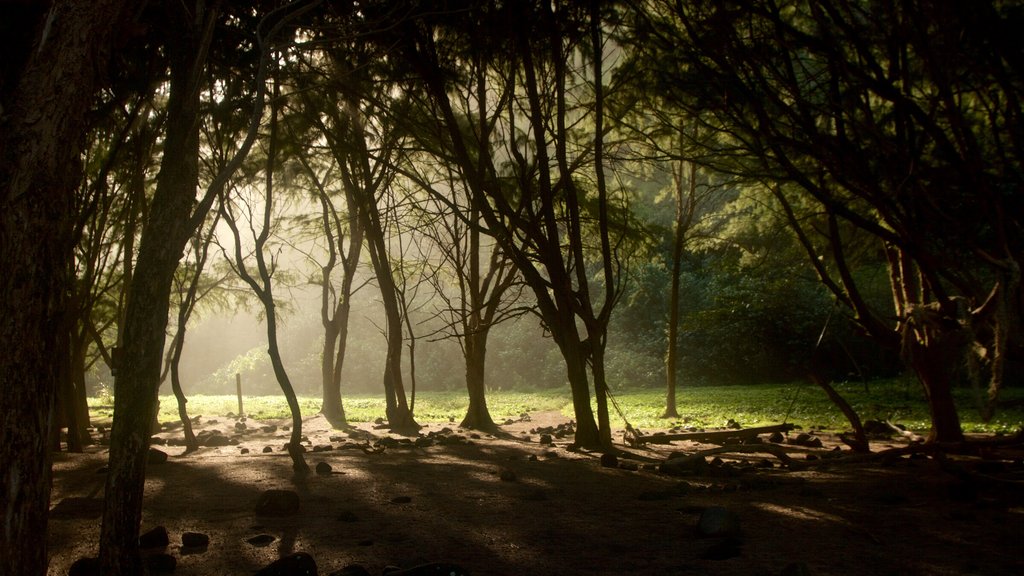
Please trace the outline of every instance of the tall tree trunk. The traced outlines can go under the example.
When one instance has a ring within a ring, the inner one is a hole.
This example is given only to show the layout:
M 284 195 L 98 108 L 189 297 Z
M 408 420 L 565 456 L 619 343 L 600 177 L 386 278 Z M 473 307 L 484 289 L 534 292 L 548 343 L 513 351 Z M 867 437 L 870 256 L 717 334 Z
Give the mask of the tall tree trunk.
M 107 69 L 112 42 L 117 36 L 126 0 L 98 0 L 94 2 L 60 2 L 49 5 L 49 13 L 17 24 L 40 33 L 18 54 L 5 53 L 4 58 L 25 58 L 23 67 L 0 92 L 0 103 L 5 108 L 0 138 L 0 344 L 0 429 L 5 437 L 0 446 L 0 514 L 5 519 L 0 534 L 0 565 L 13 573 L 40 576 L 47 572 L 46 542 L 51 458 L 47 443 L 54 416 L 54 402 L 59 374 L 53 360 L 67 354 L 68 326 L 66 295 L 71 287 L 68 271 L 73 247 L 73 196 L 81 174 L 80 159 L 88 109 Z
M 168 7 L 177 38 L 166 45 L 171 68 L 167 127 L 161 167 L 157 179 L 157 187 L 148 216 L 144 223 L 138 257 L 128 295 L 123 330 L 121 361 L 115 381 L 115 401 L 99 556 L 103 574 L 112 576 L 141 574 L 138 539 L 144 488 L 146 458 L 157 409 L 157 397 L 173 277 L 186 244 L 193 231 L 190 221 L 198 183 L 199 113 L 198 67 L 202 66 L 199 30 L 188 18 L 202 19 L 203 15 L 186 15 Z
M 669 314 L 667 330 L 666 363 L 666 406 L 663 418 L 679 418 L 676 399 L 677 383 L 678 344 L 681 269 L 683 250 L 687 229 L 693 213 L 693 204 L 696 184 L 695 179 L 695 165 L 691 164 L 690 177 L 690 210 L 685 210 L 681 164 L 675 175 L 675 215 L 671 261 L 671 281 L 669 303 Z

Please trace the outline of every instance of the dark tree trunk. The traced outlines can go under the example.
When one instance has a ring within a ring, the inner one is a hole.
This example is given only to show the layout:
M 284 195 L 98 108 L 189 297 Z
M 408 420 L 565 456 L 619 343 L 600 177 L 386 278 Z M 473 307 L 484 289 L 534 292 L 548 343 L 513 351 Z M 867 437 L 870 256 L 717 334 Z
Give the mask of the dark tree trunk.
M 602 449 L 607 450 L 612 448 L 611 433 L 611 428 L 608 405 L 609 395 L 605 370 L 605 344 L 592 343 L 591 365 L 595 394 L 595 401 L 597 409 L 597 424 L 599 435 L 599 443 Z
M 340 369 L 336 370 L 336 366 L 339 366 L 339 361 L 343 362 L 345 344 L 341 341 L 339 350 L 340 331 L 336 318 L 324 321 L 324 342 L 322 348 L 321 368 L 322 388 L 322 402 L 321 413 L 334 427 L 344 427 L 347 423 L 340 393 Z
M 189 19 L 204 16 L 176 13 L 172 7 L 167 13 L 176 20 L 169 25 L 176 33 L 175 40 L 166 45 L 171 68 L 167 127 L 162 160 L 155 193 L 143 230 L 125 312 L 121 361 L 115 381 L 115 403 L 99 555 L 103 574 L 110 576 L 141 574 L 138 539 L 144 488 L 146 458 L 157 408 L 157 398 L 173 276 L 194 226 L 190 223 L 198 183 L 199 105 L 198 75 L 195 67 L 204 65 L 198 60 L 199 32 Z
M 486 400 L 485 373 L 487 330 L 481 329 L 472 330 L 465 338 L 465 347 L 466 381 L 469 403 L 466 415 L 459 426 L 466 428 L 491 432 L 497 430 L 497 426 L 490 415 Z
M 184 313 L 179 313 L 179 319 L 178 332 L 174 342 L 170 366 L 170 374 L 172 390 L 176 399 L 179 417 L 182 424 L 185 444 L 185 454 L 197 451 L 200 447 L 192 427 L 192 423 L 187 411 L 187 399 L 181 386 L 179 365 L 184 345 L 187 318 L 183 318 Z
M 69 325 L 66 296 L 70 288 L 69 264 L 72 256 L 73 195 L 80 180 L 80 159 L 88 109 L 107 69 L 112 42 L 118 32 L 125 1 L 99 0 L 92 2 L 60 2 L 48 7 L 46 34 L 37 39 L 29 33 L 18 54 L 4 53 L 4 58 L 21 65 L 0 83 L 0 103 L 4 108 L 0 139 L 0 347 L 0 426 L 4 439 L 0 444 L 0 512 L 5 522 L 0 534 L 0 566 L 12 573 L 41 576 L 47 572 L 46 542 L 51 463 L 48 439 L 54 416 L 54 400 L 60 374 L 53 359 L 67 356 Z M 44 15 L 41 10 L 16 24 L 41 33 Z
M 912 344 L 911 363 L 923 387 L 931 417 L 931 430 L 928 437 L 929 442 L 962 442 L 964 437 L 952 391 L 953 376 L 956 363 L 964 357 L 961 344 L 952 340 L 959 340 L 958 335 L 947 334 L 931 341 L 929 347 L 921 346 L 916 342 Z
M 390 428 L 397 432 L 408 433 L 420 429 L 409 408 L 403 383 L 401 367 L 403 336 L 401 309 L 386 247 L 382 225 L 374 198 L 364 198 L 360 208 L 365 234 L 386 316 L 386 355 L 383 382 L 386 399 L 386 415 Z

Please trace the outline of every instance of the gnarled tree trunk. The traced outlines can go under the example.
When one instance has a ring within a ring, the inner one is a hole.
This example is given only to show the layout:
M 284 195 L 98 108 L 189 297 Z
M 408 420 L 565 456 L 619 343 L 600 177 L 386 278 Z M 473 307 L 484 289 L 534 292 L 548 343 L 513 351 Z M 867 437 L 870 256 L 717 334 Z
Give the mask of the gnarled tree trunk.
M 6 75 L 0 84 L 0 106 L 4 107 L 0 136 L 0 346 L 0 429 L 3 435 L 0 452 L 0 515 L 5 519 L 0 534 L 0 565 L 15 574 L 44 575 L 47 569 L 46 542 L 51 460 L 48 439 L 54 416 L 54 400 L 59 374 L 54 360 L 67 354 L 68 323 L 66 295 L 70 288 L 69 262 L 72 254 L 73 194 L 80 180 L 80 159 L 88 109 L 107 69 L 111 46 L 118 32 L 125 0 L 98 0 L 94 2 L 58 2 L 49 6 L 49 14 L 28 11 L 16 24 L 39 34 L 28 34 L 16 53 L 4 53 Z M 2 18 L 12 17 L 13 9 L 4 5 Z

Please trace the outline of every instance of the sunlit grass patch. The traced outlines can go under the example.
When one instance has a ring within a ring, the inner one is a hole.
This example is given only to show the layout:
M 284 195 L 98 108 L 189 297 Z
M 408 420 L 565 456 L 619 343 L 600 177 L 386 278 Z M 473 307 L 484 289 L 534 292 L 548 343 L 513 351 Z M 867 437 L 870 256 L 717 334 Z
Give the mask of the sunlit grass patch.
M 680 386 L 677 392 L 679 419 L 664 419 L 665 395 L 661 389 L 638 389 L 617 391 L 612 394 L 626 420 L 640 430 L 669 428 L 677 425 L 710 428 L 724 427 L 731 418 L 746 428 L 788 422 L 807 428 L 816 427 L 831 430 L 847 430 L 851 426 L 820 388 L 808 383 L 712 386 Z M 883 419 L 902 424 L 913 430 L 925 431 L 930 427 L 927 406 L 916 384 L 899 378 L 865 383 L 843 383 L 834 385 L 863 419 Z M 523 392 L 495 390 L 488 393 L 488 406 L 494 420 L 499 423 L 535 412 L 558 411 L 571 419 L 574 414 L 568 389 Z M 958 389 L 956 393 L 964 430 L 968 432 L 1009 433 L 1024 427 L 1024 410 L 1019 406 L 1000 410 L 990 422 L 982 422 L 972 390 Z M 459 423 L 465 415 L 468 402 L 464 391 L 419 392 L 414 401 L 415 418 L 422 423 Z M 347 419 L 352 422 L 371 422 L 386 416 L 383 395 L 358 395 L 343 398 Z M 232 395 L 196 395 L 189 397 L 188 408 L 190 416 L 221 417 L 238 412 L 237 398 Z M 244 396 L 243 401 L 245 415 L 259 420 L 289 418 L 289 411 L 284 396 Z M 112 414 L 112 400 L 108 397 L 89 399 L 93 418 L 108 421 Z M 173 396 L 160 396 L 159 420 L 165 422 L 178 420 L 177 403 Z M 321 400 L 314 397 L 299 397 L 303 417 L 311 416 L 320 411 Z M 1011 388 L 1004 391 L 1002 397 L 1007 400 L 1024 400 L 1024 390 Z M 610 407 L 612 426 L 621 429 L 625 424 L 617 410 Z

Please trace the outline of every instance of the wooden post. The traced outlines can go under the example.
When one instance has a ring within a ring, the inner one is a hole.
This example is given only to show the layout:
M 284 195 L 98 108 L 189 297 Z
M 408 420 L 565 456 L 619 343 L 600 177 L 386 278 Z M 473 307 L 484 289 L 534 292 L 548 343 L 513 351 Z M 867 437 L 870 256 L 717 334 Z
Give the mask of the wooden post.
M 236 373 L 236 390 L 238 402 L 238 415 L 240 419 L 244 414 L 243 407 L 242 390 L 241 377 L 239 373 Z

